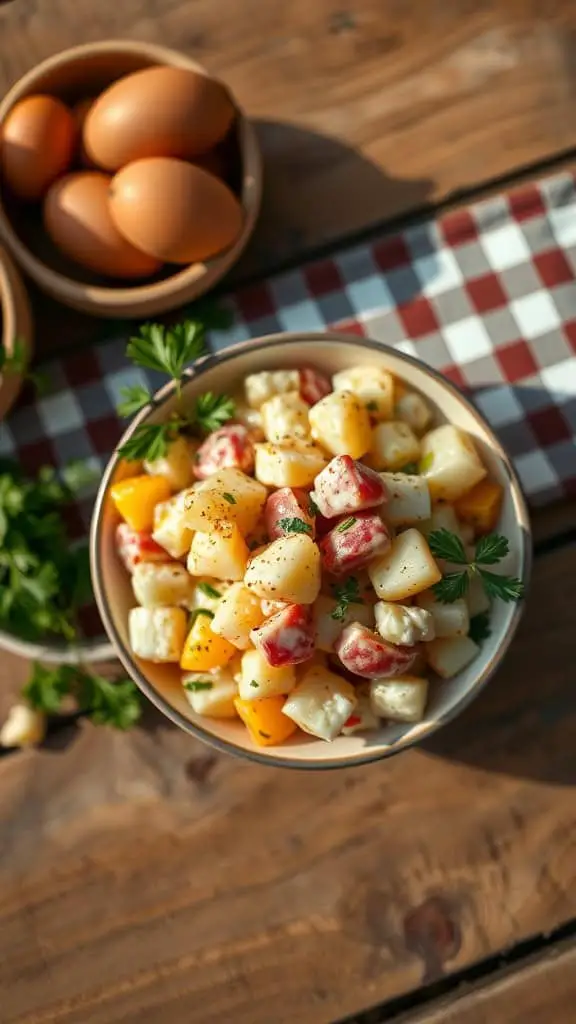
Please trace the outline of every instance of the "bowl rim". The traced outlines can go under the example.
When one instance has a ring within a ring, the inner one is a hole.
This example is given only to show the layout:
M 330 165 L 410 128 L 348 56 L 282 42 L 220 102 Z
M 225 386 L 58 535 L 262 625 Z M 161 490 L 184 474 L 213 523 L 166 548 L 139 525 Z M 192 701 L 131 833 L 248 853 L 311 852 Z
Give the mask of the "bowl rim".
M 185 731 L 222 752 L 231 753 L 268 766 L 308 770 L 321 770 L 353 767 L 381 760 L 411 748 L 431 736 L 465 709 L 485 686 L 503 659 L 516 632 L 524 607 L 524 601 L 514 604 L 510 626 L 498 650 L 486 663 L 482 672 L 457 705 L 411 740 L 400 739 L 387 749 L 357 754 L 348 758 L 294 759 L 288 755 L 271 757 L 262 751 L 248 749 L 216 736 L 179 712 L 156 690 L 130 656 L 117 631 L 104 589 L 100 561 L 103 515 L 110 481 L 121 460 L 117 450 L 150 415 L 153 409 L 149 405 L 137 415 L 124 433 L 104 470 L 93 509 L 90 534 L 90 560 L 93 590 L 100 615 L 106 631 L 123 666 L 151 702 L 173 722 Z M 336 331 L 318 332 L 276 333 L 239 342 L 221 351 L 201 357 L 187 372 L 186 384 L 200 377 L 215 365 L 232 361 L 248 350 L 256 351 L 308 341 L 341 342 L 381 353 L 387 350 L 402 361 L 426 373 L 447 389 L 456 400 L 462 403 L 488 434 L 491 446 L 501 459 L 508 476 L 519 510 L 518 525 L 521 536 L 520 555 L 520 577 L 528 590 L 532 566 L 531 526 L 527 504 L 519 477 L 509 457 L 486 419 L 455 384 L 422 361 L 383 342 Z M 169 381 L 154 396 L 154 412 L 158 411 L 172 396 L 176 385 Z
M 230 247 L 204 263 L 194 263 L 175 270 L 170 276 L 150 284 L 145 282 L 132 285 L 105 286 L 78 281 L 53 268 L 41 259 L 21 240 L 6 213 L 4 199 L 0 192 L 0 238 L 19 263 L 38 285 L 64 302 L 73 305 L 90 303 L 95 313 L 100 305 L 111 315 L 133 315 L 123 311 L 132 304 L 161 302 L 173 294 L 177 297 L 194 284 L 201 285 L 204 278 L 210 277 L 205 287 L 213 287 L 235 264 L 244 250 L 253 232 L 262 201 L 262 158 L 254 125 L 231 93 L 238 120 L 238 126 L 243 156 L 241 195 L 239 199 L 244 216 L 241 233 Z M 193 69 L 202 74 L 211 76 L 207 68 L 182 51 L 149 42 L 114 38 L 70 47 L 48 57 L 31 68 L 14 83 L 0 100 L 0 126 L 14 105 L 29 92 L 41 76 L 59 67 L 86 57 L 115 53 L 147 58 L 154 64 Z M 159 312 L 173 307 L 163 305 Z

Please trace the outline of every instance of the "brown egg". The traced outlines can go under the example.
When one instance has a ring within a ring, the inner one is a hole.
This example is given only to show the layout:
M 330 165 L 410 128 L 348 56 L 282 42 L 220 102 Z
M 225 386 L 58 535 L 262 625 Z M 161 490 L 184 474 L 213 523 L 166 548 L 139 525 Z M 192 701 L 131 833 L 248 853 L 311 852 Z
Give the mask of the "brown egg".
M 159 157 L 135 161 L 118 172 L 112 181 L 110 193 L 110 210 L 118 230 L 138 248 L 163 261 L 177 263 L 203 262 L 229 247 L 241 232 L 243 213 L 238 200 L 222 181 L 195 165 L 175 159 Z
M 107 170 L 118 170 L 126 164 L 145 157 L 168 156 L 189 159 L 212 148 L 227 133 L 235 114 L 234 105 L 225 86 L 210 77 L 185 69 L 159 66 L 142 70 L 126 76 L 112 85 L 97 99 L 86 120 L 84 130 L 84 145 L 89 158 Z
M 43 208 L 44 227 L 58 248 L 74 261 L 89 269 L 105 276 L 130 279 L 150 276 L 159 269 L 159 261 L 135 248 L 118 232 L 110 215 L 109 200 L 110 177 L 100 172 L 92 171 L 82 171 L 67 175 L 52 185 L 45 198 Z
M 41 94 L 27 97 L 18 102 L 9 113 L 2 127 L 0 162 L 4 179 L 12 191 L 22 199 L 37 200 L 42 196 L 54 180 L 68 169 L 72 160 L 76 135 L 75 121 L 70 111 L 59 99 Z

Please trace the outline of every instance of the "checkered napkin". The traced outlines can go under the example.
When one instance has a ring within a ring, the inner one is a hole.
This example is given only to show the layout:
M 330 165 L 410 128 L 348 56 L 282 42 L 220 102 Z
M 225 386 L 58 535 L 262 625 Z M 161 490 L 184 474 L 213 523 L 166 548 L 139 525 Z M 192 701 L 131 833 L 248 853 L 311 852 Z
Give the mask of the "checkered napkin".
M 422 359 L 464 389 L 489 420 L 514 460 L 530 502 L 538 506 L 576 491 L 576 176 L 564 173 L 408 229 L 399 235 L 386 236 L 239 292 L 229 300 L 234 316 L 233 327 L 210 335 L 210 347 L 216 352 L 237 341 L 279 331 L 322 331 L 329 326 L 372 337 Z M 74 459 L 86 459 L 99 469 L 105 464 L 124 427 L 114 411 L 123 385 L 142 383 L 155 388 L 165 381 L 158 376 L 130 366 L 125 357 L 126 327 L 123 335 L 45 365 L 49 388 L 42 398 L 24 395 L 6 423 L 0 424 L 0 456 L 16 456 L 29 472 L 45 464 L 62 464 Z M 88 497 L 71 510 L 70 530 L 78 536 L 87 531 L 92 502 Z

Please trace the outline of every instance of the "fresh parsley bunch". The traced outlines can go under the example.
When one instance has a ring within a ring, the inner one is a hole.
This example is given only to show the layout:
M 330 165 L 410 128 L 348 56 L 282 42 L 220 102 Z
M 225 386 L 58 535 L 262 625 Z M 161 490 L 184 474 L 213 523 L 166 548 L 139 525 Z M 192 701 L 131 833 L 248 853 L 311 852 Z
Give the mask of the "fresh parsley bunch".
M 488 598 L 498 598 L 506 602 L 520 601 L 525 591 L 522 581 L 514 577 L 495 573 L 485 567 L 501 561 L 509 553 L 509 543 L 506 537 L 493 533 L 481 537 L 476 544 L 474 558 L 469 561 L 460 538 L 449 530 L 441 529 L 430 534 L 429 545 L 433 555 L 454 564 L 464 566 L 462 570 L 448 573 L 433 588 L 436 598 L 443 603 L 450 603 L 466 595 L 471 577 L 476 576 L 480 579 Z
M 205 353 L 205 334 L 208 326 L 223 326 L 230 320 L 223 311 L 205 309 L 202 318 L 188 319 L 171 327 L 155 324 L 144 324 L 137 335 L 128 340 L 127 355 L 136 366 L 164 373 L 174 381 L 177 395 L 180 400 L 186 368 Z M 210 434 L 234 416 L 235 408 L 232 398 L 207 392 L 198 397 L 192 408 L 176 412 L 165 422 L 158 424 L 140 424 L 129 439 L 118 451 L 128 460 L 155 460 L 166 455 L 169 445 L 181 434 Z M 129 417 L 154 404 L 153 394 L 145 387 L 138 385 L 122 389 L 122 401 L 117 411 L 124 417 Z
M 55 714 L 59 712 L 64 700 L 71 696 L 75 699 L 80 710 L 86 712 L 94 724 L 110 726 L 122 730 L 129 729 L 141 716 L 141 702 L 139 692 L 133 682 L 128 679 L 111 681 L 82 667 L 63 665 L 52 668 L 35 663 L 29 680 L 22 692 L 22 696 L 31 707 L 46 714 Z

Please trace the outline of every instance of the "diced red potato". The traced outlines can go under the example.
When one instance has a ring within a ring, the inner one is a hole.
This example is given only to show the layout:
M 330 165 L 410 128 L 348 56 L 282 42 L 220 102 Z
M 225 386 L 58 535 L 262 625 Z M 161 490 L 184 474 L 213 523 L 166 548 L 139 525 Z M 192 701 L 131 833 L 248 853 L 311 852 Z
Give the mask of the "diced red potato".
M 259 627 L 251 631 L 250 637 L 254 645 L 264 656 L 270 665 L 274 667 L 299 664 L 312 658 L 315 647 L 315 636 L 311 607 L 292 604 L 269 618 Z
M 250 430 L 242 423 L 229 423 L 209 435 L 197 451 L 194 463 L 194 474 L 197 479 L 202 480 L 221 470 L 229 468 L 235 468 L 247 473 L 252 473 L 254 466 L 254 449 Z
M 300 395 L 304 401 L 311 405 L 315 404 L 327 395 L 333 390 L 329 379 L 311 367 L 305 367 L 299 371 L 300 383 Z
M 350 671 L 365 678 L 384 678 L 400 675 L 408 671 L 415 659 L 419 649 L 396 646 L 385 641 L 376 634 L 359 623 L 353 623 L 345 628 L 335 644 L 335 651 L 343 665 Z
M 367 565 L 372 558 L 385 552 L 390 545 L 390 537 L 388 529 L 378 514 L 370 511 L 364 511 L 355 515 L 341 518 L 333 528 L 319 543 L 323 568 L 333 575 L 338 576 Z
M 314 537 L 314 518 L 310 511 L 310 502 L 308 494 L 302 490 L 285 487 L 270 494 L 267 500 L 265 508 L 265 522 L 268 536 L 271 541 L 294 532 L 308 533 L 309 536 Z M 305 525 L 298 532 L 287 528 L 286 520 L 298 520 Z
M 136 565 L 145 562 L 170 562 L 170 556 L 167 551 L 154 541 L 150 534 L 132 529 L 127 523 L 122 522 L 118 524 L 116 531 L 116 543 L 118 554 L 129 573 L 133 573 Z
M 320 472 L 316 478 L 312 497 L 321 515 L 330 518 L 379 506 L 387 501 L 387 487 L 379 474 L 347 455 L 338 455 Z

